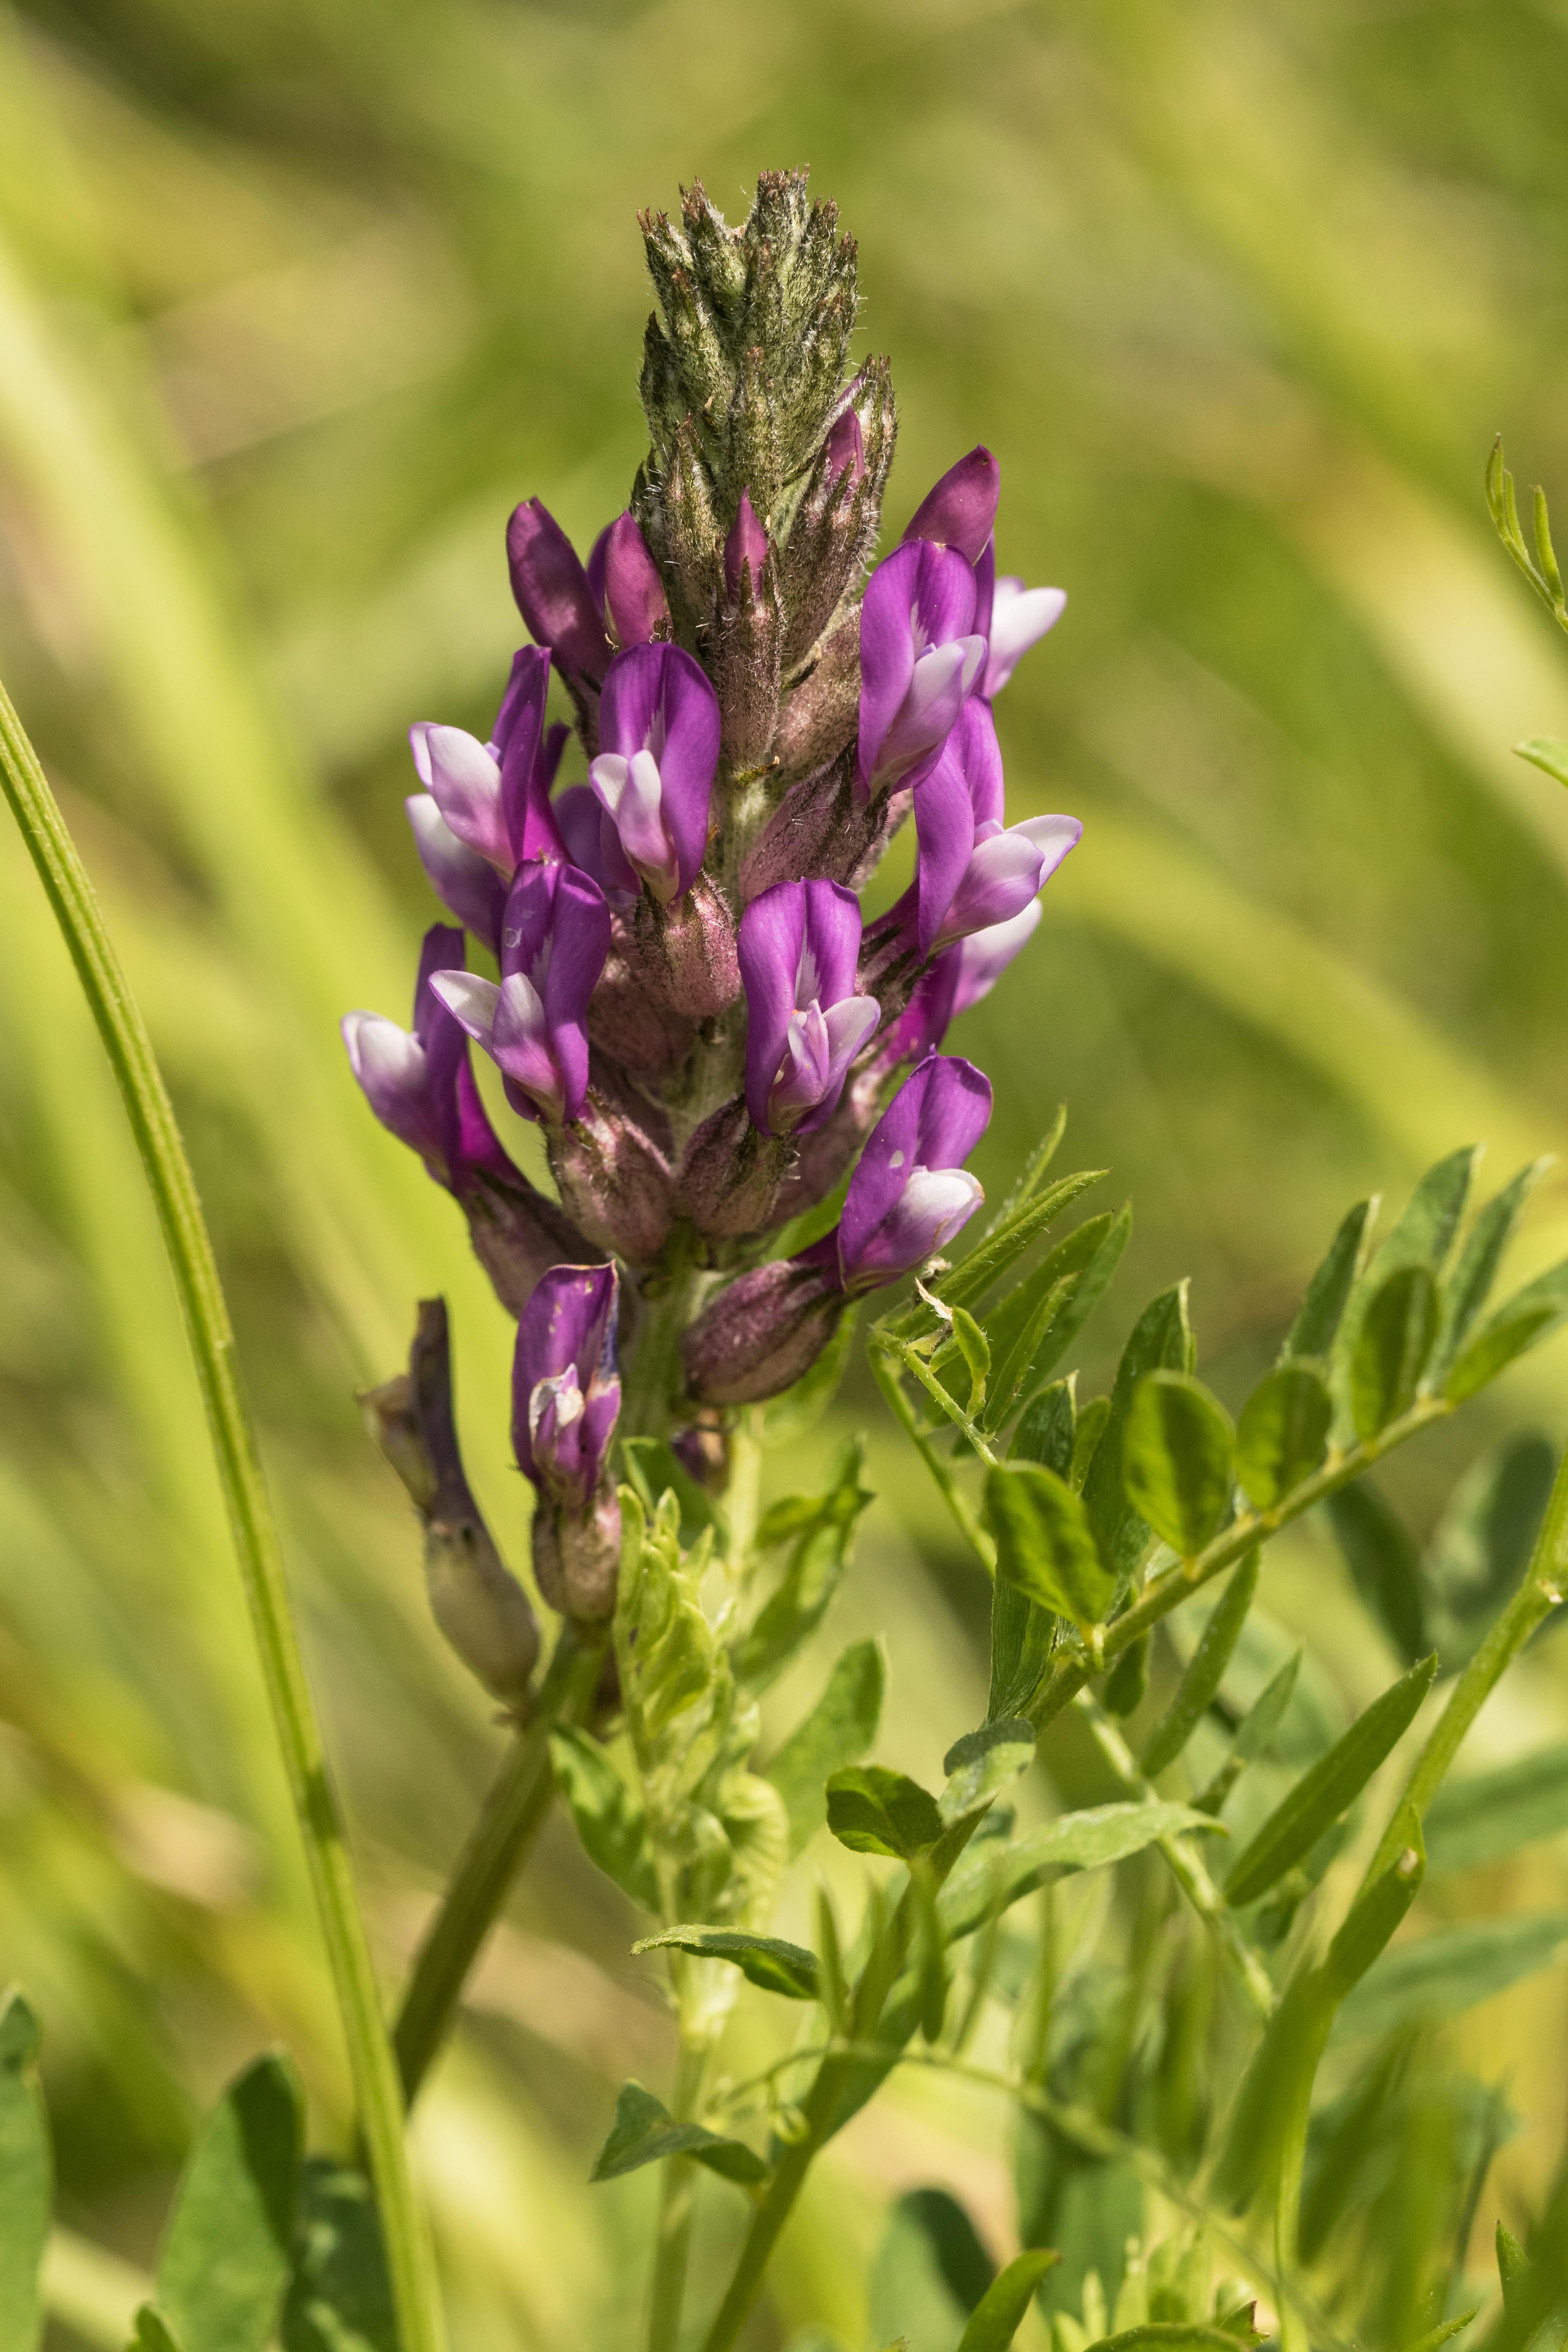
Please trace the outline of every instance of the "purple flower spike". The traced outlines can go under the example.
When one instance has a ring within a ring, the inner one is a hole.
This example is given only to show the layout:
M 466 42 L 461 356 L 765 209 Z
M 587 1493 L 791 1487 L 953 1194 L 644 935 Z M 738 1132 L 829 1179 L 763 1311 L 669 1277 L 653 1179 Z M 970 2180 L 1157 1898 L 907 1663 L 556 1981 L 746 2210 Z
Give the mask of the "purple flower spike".
M 542 1276 L 520 1319 L 513 1370 L 513 1440 L 520 1468 L 550 1500 L 575 1516 L 584 1515 L 599 1486 L 622 1395 L 615 1355 L 619 1284 L 614 1265 L 562 1266 Z
M 737 955 L 747 1000 L 746 1101 L 753 1124 L 764 1135 L 782 1136 L 823 1125 L 837 1105 L 850 1064 L 878 1024 L 878 1003 L 854 992 L 861 934 L 860 907 L 853 893 L 828 880 L 781 883 L 751 902 L 742 917 Z
M 569 679 L 603 680 L 611 651 L 584 568 L 568 539 L 537 497 L 518 506 L 508 523 L 507 542 L 512 593 L 534 643 L 551 649 Z
M 407 796 L 405 805 L 419 857 L 435 892 L 447 910 L 493 952 L 499 953 L 501 919 L 506 899 L 506 887 L 489 861 L 460 842 L 444 819 L 433 796 L 426 793 Z
M 590 561 L 589 582 L 605 620 L 618 646 L 626 648 L 651 642 L 659 627 L 668 623 L 669 612 L 664 585 L 637 520 L 629 509 L 622 513 L 602 536 Z
M 500 985 L 456 969 L 437 971 L 430 982 L 436 994 L 503 1071 L 509 1102 L 524 1117 L 558 1128 L 582 1114 L 587 1089 L 586 1005 L 605 963 L 610 943 L 610 913 L 603 893 L 589 877 L 571 866 L 542 861 L 520 866 L 507 900 L 501 933 Z
M 992 1087 L 983 1073 L 966 1060 L 931 1054 L 917 1066 L 871 1133 L 849 1184 L 836 1239 L 838 1281 L 850 1297 L 896 1281 L 942 1248 L 964 1225 L 984 1199 L 981 1185 L 961 1164 L 986 1129 L 992 1108 Z
M 918 538 L 905 542 L 873 572 L 866 592 L 860 625 L 861 677 L 857 787 L 862 803 L 874 793 L 895 782 L 912 783 L 932 765 L 978 676 L 985 656 L 985 640 L 973 632 L 976 588 L 973 567 L 961 551 Z
M 879 1061 L 889 1068 L 905 1061 L 918 1061 L 941 1045 L 950 1024 L 985 997 L 1038 927 L 1044 914 L 1037 897 L 1009 920 L 973 934 L 941 952 L 917 983 L 907 1008 L 879 1051 Z
M 1002 762 L 989 705 L 976 697 L 966 703 L 938 761 L 915 787 L 914 801 L 920 857 L 914 893 L 917 908 L 917 943 L 922 960 L 974 932 L 1005 922 L 1023 910 L 1082 835 L 1081 824 L 1068 816 L 1052 814 L 1005 828 Z
M 1024 653 L 1038 641 L 1059 621 L 1068 601 L 1066 591 L 1052 587 L 1028 589 L 1017 576 L 1003 575 L 995 580 L 987 628 L 989 645 L 988 656 L 978 690 L 989 701 L 1006 685 Z
M 741 594 L 742 572 L 748 570 L 753 593 L 760 584 L 769 544 L 766 531 L 754 513 L 748 491 L 742 491 L 738 511 L 724 547 L 724 569 L 727 592 L 731 603 L 737 602 Z
M 721 715 L 715 692 L 694 658 L 671 644 L 662 643 L 634 647 L 616 656 L 605 677 L 599 717 L 600 752 L 590 769 L 593 788 L 611 819 L 624 855 L 656 900 L 667 906 L 688 891 L 700 866 L 707 841 L 710 799 L 720 750 Z
M 998 462 L 989 450 L 979 445 L 945 473 L 928 494 L 905 530 L 904 541 L 923 540 L 958 550 L 972 566 L 978 562 L 993 533 L 999 499 L 1000 479 Z

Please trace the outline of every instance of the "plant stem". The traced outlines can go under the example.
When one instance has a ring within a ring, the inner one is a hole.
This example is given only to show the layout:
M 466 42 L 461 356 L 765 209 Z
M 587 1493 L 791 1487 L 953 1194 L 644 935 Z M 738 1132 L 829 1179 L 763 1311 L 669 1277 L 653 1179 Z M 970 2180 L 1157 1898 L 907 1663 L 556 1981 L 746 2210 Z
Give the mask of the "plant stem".
M 963 1497 L 949 1464 L 930 1443 L 918 1423 L 887 1354 L 874 1345 L 868 1349 L 868 1358 L 876 1380 L 900 1423 L 921 1454 L 958 1527 L 990 1574 L 995 1574 L 995 1547 Z
M 142 1015 L 130 992 L 74 844 L 13 706 L 0 687 L 0 780 L 75 965 L 124 1103 L 162 1229 L 188 1331 L 276 1733 L 312 1885 L 344 2035 L 358 2116 L 380 2211 L 401 2352 L 440 2352 L 444 2331 L 427 2224 L 409 2172 L 399 2084 L 346 1846 L 293 1622 L 278 1534 L 238 1376 L 232 1329 L 195 1181 Z
M 679 1234 L 670 1248 L 668 1267 L 660 1277 L 661 1286 L 640 1298 L 636 1343 L 624 1378 L 620 1426 L 622 1436 L 663 1436 L 668 1429 L 672 1404 L 682 1385 L 680 1339 L 691 1318 L 700 1272 L 689 1261 Z
M 752 1564 L 751 1557 L 760 1517 L 762 1482 L 763 1407 L 752 1406 L 741 1410 L 731 1434 L 730 1476 L 725 1499 L 729 1528 L 728 1559 L 731 1574 L 742 1579 Z
M 674 2157 L 665 2162 L 649 2304 L 647 2352 L 674 2352 L 679 2340 L 693 2224 L 697 2168 L 690 2158 Z M 697 2041 L 682 2038 L 670 2110 L 677 2122 L 690 2120 L 700 2107 L 711 2046 L 709 2037 Z
M 403 1999 L 394 2039 L 405 2098 L 410 2106 L 451 2024 L 473 1962 L 547 1814 L 554 1794 L 548 1737 L 553 1724 L 581 1722 L 593 1705 L 603 1668 L 604 1645 L 586 1643 L 570 1625 L 563 1627 L 537 1698 L 533 1717 L 517 1738 L 453 1873 L 442 1904 L 421 1945 Z

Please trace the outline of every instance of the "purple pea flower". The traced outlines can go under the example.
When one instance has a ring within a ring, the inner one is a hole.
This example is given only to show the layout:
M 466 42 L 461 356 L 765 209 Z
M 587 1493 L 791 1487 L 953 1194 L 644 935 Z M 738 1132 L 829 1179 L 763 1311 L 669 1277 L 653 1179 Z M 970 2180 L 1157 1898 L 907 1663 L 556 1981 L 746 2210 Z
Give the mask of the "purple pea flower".
M 972 934 L 941 952 L 918 981 L 905 1011 L 879 1048 L 879 1066 L 890 1069 L 904 1061 L 918 1061 L 941 1045 L 950 1024 L 986 996 L 1039 926 L 1044 913 L 1037 897 L 1010 919 Z
M 585 1515 L 600 1484 L 622 1396 L 616 1356 L 618 1280 L 614 1265 L 556 1266 L 541 1278 L 520 1319 L 513 1366 L 513 1439 L 519 1466 L 543 1496 L 573 1516 Z
M 880 1011 L 875 1000 L 854 992 L 862 925 L 859 903 L 853 893 L 832 881 L 783 882 L 752 900 L 741 919 L 737 953 L 747 1002 L 746 1101 L 753 1124 L 763 1135 L 781 1136 L 820 1127 L 837 1107 L 850 1063 L 877 1025 Z
M 641 895 L 640 878 L 626 859 L 613 820 L 590 783 L 569 786 L 552 803 L 554 817 L 565 845 L 567 860 L 596 882 L 612 908 L 620 912 L 630 911 Z
M 1022 911 L 1082 835 L 1079 821 L 1058 814 L 1005 826 L 1003 765 L 989 705 L 978 697 L 967 701 L 939 759 L 915 786 L 914 809 L 920 850 L 916 881 L 895 914 L 907 929 L 912 898 L 916 941 L 922 961 L 973 932 L 991 929 Z
M 989 701 L 1006 685 L 1023 655 L 1060 620 L 1068 601 L 1066 591 L 1052 587 L 1028 589 L 1018 575 L 995 576 L 994 544 L 989 543 L 975 571 L 978 583 L 976 626 L 988 639 L 988 656 L 973 690 Z
M 522 1181 L 491 1129 L 468 1066 L 465 1034 L 428 983 L 435 973 L 461 961 L 464 943 L 462 929 L 435 924 L 426 932 L 415 992 L 412 1032 L 373 1012 L 353 1011 L 340 1024 L 353 1070 L 374 1115 L 390 1132 L 418 1152 L 432 1177 L 460 1199 L 471 1192 L 480 1171 L 516 1185 Z
M 614 658 L 605 680 L 599 715 L 600 752 L 590 767 L 593 788 L 610 818 L 626 858 L 655 899 L 667 906 L 689 890 L 700 866 L 707 842 L 710 799 L 720 751 L 721 716 L 715 691 L 693 657 L 669 643 L 634 646 Z
M 997 460 L 984 446 L 977 446 L 942 477 L 923 500 L 902 535 L 905 542 L 920 539 L 959 550 L 972 566 L 978 563 L 991 541 L 999 502 L 1000 475 Z
M 589 557 L 585 575 L 595 604 L 616 645 L 622 649 L 652 641 L 662 626 L 667 630 L 670 614 L 663 583 L 635 516 L 627 509 L 601 532 Z
M 584 567 L 565 535 L 537 497 L 518 506 L 508 523 L 507 546 L 511 586 L 519 609 L 534 642 L 552 652 L 569 686 L 596 685 L 604 679 L 612 650 Z
M 566 855 L 552 808 L 551 790 L 569 729 L 543 724 L 551 663 L 549 652 L 529 647 L 518 652 L 489 741 L 483 744 L 460 729 L 420 721 L 410 730 L 410 748 L 425 793 L 409 797 L 405 806 L 427 877 L 448 908 L 495 950 L 505 886 L 521 861 Z
M 508 1100 L 524 1117 L 556 1128 L 580 1118 L 586 1097 L 588 1067 L 586 1006 L 606 961 L 610 941 L 610 913 L 603 893 L 591 877 L 567 864 L 540 861 L 520 866 L 507 899 L 501 931 L 500 985 L 458 969 L 434 972 L 430 985 L 465 1029 L 496 1062 L 505 1076 Z
M 836 1275 L 838 1286 L 850 1297 L 895 1282 L 939 1251 L 962 1229 L 984 1201 L 983 1187 L 961 1164 L 985 1131 L 992 1113 L 992 1089 L 983 1072 L 965 1060 L 931 1054 L 916 1066 L 873 1130 L 849 1182 L 839 1226 L 803 1256 Z
M 887 785 L 914 783 L 934 761 L 982 668 L 986 641 L 973 630 L 976 588 L 973 564 L 961 551 L 923 539 L 908 540 L 873 572 L 866 591 L 860 623 L 861 681 L 856 791 L 861 804 Z

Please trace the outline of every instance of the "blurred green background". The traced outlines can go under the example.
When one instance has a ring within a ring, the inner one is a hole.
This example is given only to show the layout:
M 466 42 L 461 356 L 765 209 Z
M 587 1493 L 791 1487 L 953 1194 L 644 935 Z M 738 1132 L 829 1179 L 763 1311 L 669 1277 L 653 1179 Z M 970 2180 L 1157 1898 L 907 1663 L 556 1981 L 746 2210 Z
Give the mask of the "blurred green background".
M 419 1293 L 445 1289 L 458 1328 L 465 1444 L 502 1541 L 525 1550 L 504 1430 L 508 1337 L 445 1200 L 363 1111 L 336 1042 L 341 1010 L 403 1011 L 428 903 L 401 816 L 411 719 L 487 719 L 518 636 L 501 549 L 510 506 L 538 492 L 582 545 L 624 501 L 643 445 L 635 386 L 646 296 L 635 215 L 696 174 L 737 219 L 758 168 L 805 161 L 860 243 L 865 347 L 891 352 L 903 420 L 889 511 L 895 532 L 937 472 L 982 438 L 1003 462 L 1002 566 L 1070 590 L 1068 614 L 998 705 L 1015 814 L 1067 807 L 1088 824 L 1025 961 L 953 1039 L 995 1078 L 998 1113 L 978 1165 L 994 1191 L 1063 1097 L 1073 1161 L 1106 1165 L 1137 1208 L 1135 1243 L 1084 1360 L 1091 1382 L 1149 1291 L 1189 1273 L 1205 1372 L 1233 1401 L 1266 1359 L 1339 1212 L 1461 1141 L 1486 1139 L 1490 1179 L 1568 1139 L 1560 1026 L 1568 971 L 1568 798 L 1508 750 L 1524 733 L 1568 732 L 1568 653 L 1491 540 L 1479 484 L 1492 436 L 1567 501 L 1568 179 L 1563 170 L 1568 13 L 1559 0 L 1206 0 L 1074 7 L 989 0 L 667 1 L 42 0 L 0 16 L 0 667 L 68 807 L 170 1076 L 216 1231 L 381 1950 L 397 1967 L 495 1762 L 500 1736 L 425 1622 L 413 1523 L 363 1437 L 350 1391 L 397 1366 Z M 44 2009 L 65 2221 L 120 2260 L 146 2262 L 193 2117 L 239 2059 L 277 2035 L 300 2052 L 324 2129 L 342 2113 L 342 2075 L 174 1302 L 118 1101 L 29 870 L 11 838 L 0 849 L 0 1960 Z M 623 1905 L 556 1831 L 494 1947 L 417 2133 L 465 2346 L 612 2344 L 633 2321 L 647 2176 L 589 2196 L 581 2185 L 622 2074 L 661 2079 L 666 2026 Z M 860 2346 L 866 2264 L 889 2191 L 934 2179 L 958 2188 L 998 2252 L 1012 2229 L 1005 2116 L 993 2102 L 922 2079 L 839 2144 L 781 2258 L 773 2328 L 821 2319 Z M 874 1394 L 854 1391 L 885 1499 L 869 1519 L 838 1634 L 886 1630 L 895 1673 L 885 1759 L 926 1772 L 980 1703 L 973 1589 L 933 1496 L 891 1449 Z M 1528 2119 L 1501 2174 L 1505 2207 L 1554 2154 L 1565 2003 L 1550 1973 L 1468 2022 L 1465 2046 Z M 1271 1568 L 1270 1606 L 1317 1636 L 1351 1706 L 1393 1671 L 1325 1537 L 1306 1529 Z M 1387 1488 L 1423 1529 L 1473 1454 L 1519 1428 L 1565 1429 L 1561 1349 L 1514 1373 L 1462 1428 L 1423 1442 Z M 1568 1672 L 1549 1646 L 1521 1667 L 1471 1743 L 1479 1762 L 1568 1728 Z M 1568 1902 L 1561 1846 L 1428 1896 L 1427 1916 Z M 1568 1187 L 1547 1179 L 1519 1254 L 1521 1274 L 1568 1248 Z M 79 2253 L 57 2294 L 111 2308 L 126 2280 Z

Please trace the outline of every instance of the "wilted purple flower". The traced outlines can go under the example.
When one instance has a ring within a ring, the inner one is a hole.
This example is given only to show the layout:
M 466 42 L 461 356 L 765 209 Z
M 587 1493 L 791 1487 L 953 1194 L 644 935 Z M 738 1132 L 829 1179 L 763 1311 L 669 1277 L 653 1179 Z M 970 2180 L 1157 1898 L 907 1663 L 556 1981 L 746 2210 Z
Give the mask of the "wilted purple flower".
M 976 697 L 966 703 L 940 757 L 915 785 L 914 808 L 920 851 L 916 880 L 894 916 L 906 928 L 913 911 L 916 943 L 922 960 L 973 932 L 993 928 L 1021 912 L 1081 836 L 1081 823 L 1068 815 L 1047 815 L 1005 828 L 1002 761 L 991 712 L 986 702 Z
M 839 1286 L 851 1297 L 898 1280 L 944 1246 L 965 1224 L 984 1199 L 981 1184 L 961 1165 L 985 1130 L 992 1111 L 992 1089 L 983 1072 L 965 1060 L 932 1054 L 916 1066 L 869 1137 L 849 1183 L 838 1228 L 808 1256 L 834 1251 Z
M 903 534 L 904 541 L 922 540 L 959 550 L 972 566 L 977 563 L 992 537 L 999 501 L 1000 476 L 997 459 L 983 446 L 977 446 L 942 477 L 923 500 Z
M 541 1279 L 520 1320 L 513 1367 L 513 1439 L 520 1468 L 550 1500 L 578 1515 L 585 1511 L 599 1485 L 621 1402 L 616 1352 L 618 1280 L 614 1265 L 557 1266 Z
M 972 934 L 938 955 L 916 984 L 905 1011 L 879 1048 L 879 1065 L 891 1068 L 905 1061 L 918 1061 L 941 1045 L 950 1024 L 986 996 L 1039 926 L 1044 912 L 1037 897 L 1009 920 Z
M 588 1058 L 585 1010 L 610 949 L 610 914 L 604 895 L 591 877 L 570 865 L 540 861 L 520 866 L 507 899 L 501 931 L 500 985 L 456 969 L 435 972 L 431 984 L 437 994 L 504 1072 L 508 1100 L 523 1117 L 556 1127 L 579 1118 L 586 1096 Z
M 747 1001 L 746 1100 L 753 1124 L 764 1134 L 781 1136 L 822 1125 L 837 1106 L 849 1065 L 878 1023 L 879 1008 L 873 999 L 854 993 L 862 925 L 859 904 L 853 893 L 832 881 L 783 882 L 753 899 L 742 917 L 737 949 Z
M 1066 591 L 1052 587 L 1028 589 L 1017 575 L 1001 575 L 987 584 L 982 572 L 980 598 L 985 615 L 976 621 L 988 638 L 988 656 L 974 691 L 989 701 L 1006 685 L 1023 655 L 1053 627 L 1061 616 L 1068 600 Z M 989 549 L 986 559 L 994 564 Z
M 752 593 L 759 588 L 769 546 L 767 534 L 753 510 L 748 491 L 743 490 L 733 524 L 724 544 L 724 568 L 726 589 L 731 603 L 740 598 L 743 573 L 749 572 Z
M 635 517 L 628 509 L 601 533 L 589 557 L 585 576 L 596 608 L 619 649 L 649 643 L 670 618 L 664 584 Z
M 913 783 L 933 761 L 959 714 L 984 660 L 986 641 L 973 631 L 976 589 L 973 565 L 959 550 L 920 539 L 908 540 L 871 574 L 862 607 L 859 638 L 861 668 L 857 785 L 861 801 L 894 782 Z
M 508 524 L 507 543 L 511 586 L 519 609 L 536 644 L 551 649 L 569 684 L 598 684 L 605 677 L 612 652 L 583 566 L 568 539 L 537 497 L 518 506 Z
M 613 822 L 623 853 L 655 898 L 667 906 L 689 889 L 701 864 L 707 840 L 710 799 L 720 751 L 721 716 L 714 690 L 693 657 L 669 643 L 637 646 L 617 656 L 605 674 L 599 716 L 600 751 L 589 770 L 594 789 Z

